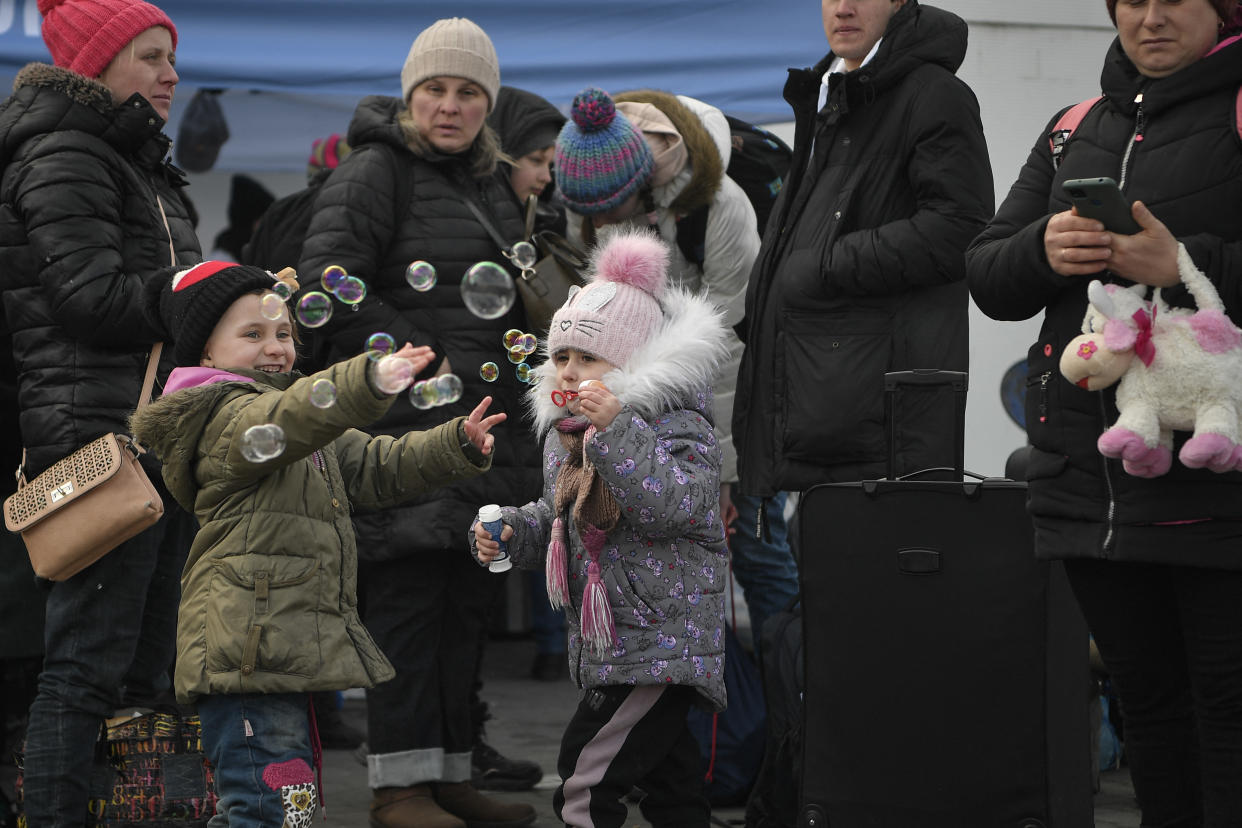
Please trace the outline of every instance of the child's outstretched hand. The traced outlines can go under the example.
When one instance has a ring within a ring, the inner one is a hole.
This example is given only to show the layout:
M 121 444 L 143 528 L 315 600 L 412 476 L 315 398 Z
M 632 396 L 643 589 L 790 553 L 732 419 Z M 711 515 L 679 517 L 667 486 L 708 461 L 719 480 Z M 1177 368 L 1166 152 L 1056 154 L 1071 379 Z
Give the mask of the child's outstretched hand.
M 492 397 L 488 396 L 484 398 L 472 412 L 464 423 L 464 427 L 467 437 L 484 456 L 490 455 L 494 444 L 494 436 L 489 432 L 492 428 L 507 419 L 507 414 L 503 412 L 483 417 L 492 401 Z
M 500 539 L 494 539 L 481 522 L 477 522 L 474 526 L 476 553 L 479 560 L 486 564 L 491 563 L 499 554 L 499 540 L 507 541 L 512 538 L 514 531 L 512 526 L 505 524 Z
M 414 377 L 428 366 L 436 356 L 429 346 L 414 346 L 407 341 L 401 349 L 372 363 L 372 380 L 376 388 L 383 393 L 391 395 L 397 394 L 409 387 Z
M 579 385 L 579 395 L 577 399 L 579 411 L 586 416 L 597 430 L 603 430 L 612 423 L 621 410 L 621 404 L 618 398 L 601 382 L 597 380 L 588 380 Z

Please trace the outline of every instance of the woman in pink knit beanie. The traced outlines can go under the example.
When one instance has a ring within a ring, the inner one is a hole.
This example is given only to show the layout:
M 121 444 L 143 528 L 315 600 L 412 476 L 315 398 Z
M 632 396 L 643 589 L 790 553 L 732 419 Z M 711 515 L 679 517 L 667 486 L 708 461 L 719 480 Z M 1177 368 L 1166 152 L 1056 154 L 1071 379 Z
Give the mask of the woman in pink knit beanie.
M 189 207 L 181 193 L 186 179 L 167 162 L 171 142 L 163 132 L 179 77 L 173 66 L 178 30 L 158 7 L 135 0 L 38 0 L 50 62 L 31 62 L 16 74 L 12 95 L 0 107 L 0 201 L 9 220 L 0 221 L 0 248 L 5 251 L 0 293 L 9 316 L 27 480 L 106 433 L 128 433 L 127 416 L 139 399 L 148 357 L 160 336 L 143 315 L 140 297 L 144 284 L 160 278 L 159 269 L 202 261 Z M 121 709 L 149 708 L 170 698 L 168 673 L 173 659 L 179 577 L 193 533 L 192 520 L 164 490 L 155 464 L 143 460 L 166 508 L 162 519 L 73 577 L 47 585 L 43 665 L 28 720 L 22 803 L 29 826 L 83 826 L 88 820 L 92 763 L 101 724 Z
M 109 88 L 115 103 L 121 103 L 140 93 L 167 121 L 178 76 L 174 68 L 178 33 L 170 18 L 158 7 L 140 0 L 38 0 L 38 8 L 43 17 L 42 36 L 55 64 L 89 78 L 98 78 Z

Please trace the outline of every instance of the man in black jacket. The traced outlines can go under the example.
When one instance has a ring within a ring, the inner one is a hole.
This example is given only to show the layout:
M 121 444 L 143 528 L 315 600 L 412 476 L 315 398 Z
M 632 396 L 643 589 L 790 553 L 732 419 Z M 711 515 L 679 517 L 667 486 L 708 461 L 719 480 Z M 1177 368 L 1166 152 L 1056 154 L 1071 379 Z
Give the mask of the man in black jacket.
M 993 213 L 993 183 L 976 98 L 954 74 L 966 54 L 967 26 L 959 17 L 912 0 L 822 0 L 823 23 L 831 51 L 812 69 L 792 70 L 783 92 L 795 113 L 794 161 L 750 278 L 746 309 L 750 331 L 740 371 L 734 417 L 742 491 L 763 497 L 826 482 L 883 476 L 888 447 L 883 422 L 883 373 L 923 367 L 966 371 L 968 321 L 963 252 Z M 952 408 L 920 394 L 899 402 L 898 472 L 952 463 Z

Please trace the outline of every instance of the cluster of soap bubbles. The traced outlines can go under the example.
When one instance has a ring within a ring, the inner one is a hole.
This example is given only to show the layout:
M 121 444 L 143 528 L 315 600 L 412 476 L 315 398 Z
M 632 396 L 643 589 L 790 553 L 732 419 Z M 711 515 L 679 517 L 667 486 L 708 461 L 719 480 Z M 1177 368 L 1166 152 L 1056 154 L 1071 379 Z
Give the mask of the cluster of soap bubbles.
M 367 294 L 367 285 L 360 279 L 350 275 L 340 265 L 329 265 L 321 273 L 321 283 L 327 293 L 319 291 L 310 291 L 304 294 L 298 302 L 295 313 L 299 323 L 308 328 L 317 328 L 327 323 L 332 316 L 333 306 L 330 296 L 335 296 L 338 301 L 355 309 Z
M 262 463 L 273 459 L 281 455 L 286 447 L 286 438 L 282 429 L 274 424 L 262 424 L 250 427 L 243 434 L 241 444 L 241 453 L 247 461 L 255 463 Z
M 510 329 L 503 334 L 502 342 L 509 362 L 515 365 L 515 374 L 519 380 L 524 383 L 529 382 L 532 369 L 530 365 L 526 363 L 526 359 L 537 350 L 538 344 L 537 337 L 533 334 L 524 332 L 518 329 Z M 480 367 L 480 377 L 488 382 L 494 382 L 499 378 L 500 372 L 499 366 L 494 362 L 484 362 Z
M 260 300 L 260 313 L 264 318 L 274 321 L 278 320 L 285 314 L 285 304 L 292 295 L 292 290 L 288 283 L 276 281 L 268 292 L 263 294 Z
M 415 382 L 411 387 L 408 395 L 411 403 L 417 409 L 424 410 L 432 407 L 456 402 L 461 398 L 463 391 L 463 381 L 451 372 L 429 380 Z

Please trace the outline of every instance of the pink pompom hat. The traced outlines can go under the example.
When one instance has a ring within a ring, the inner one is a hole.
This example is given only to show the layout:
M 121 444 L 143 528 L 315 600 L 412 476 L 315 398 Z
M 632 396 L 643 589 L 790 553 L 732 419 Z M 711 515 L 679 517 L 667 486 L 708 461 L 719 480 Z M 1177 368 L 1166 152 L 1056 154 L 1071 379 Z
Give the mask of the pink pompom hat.
M 669 253 L 665 244 L 647 229 L 616 231 L 594 254 L 590 271 L 590 280 L 584 288 L 572 291 L 567 301 L 553 316 L 548 337 L 548 352 L 552 355 L 565 348 L 577 349 L 603 359 L 617 367 L 625 367 L 634 350 L 649 338 L 664 317 L 660 303 L 666 285 Z

